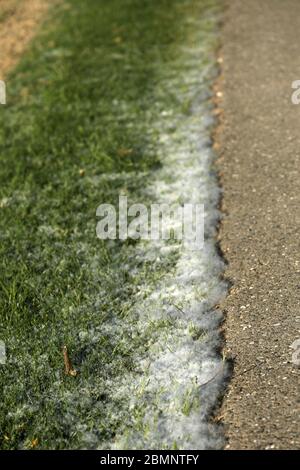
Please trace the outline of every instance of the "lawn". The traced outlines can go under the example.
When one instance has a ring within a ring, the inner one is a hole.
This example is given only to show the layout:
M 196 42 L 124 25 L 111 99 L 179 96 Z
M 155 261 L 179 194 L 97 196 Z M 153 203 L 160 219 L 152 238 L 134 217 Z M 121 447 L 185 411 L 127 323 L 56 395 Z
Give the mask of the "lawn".
M 200 23 L 207 48 L 210 52 L 217 46 L 214 34 L 218 9 L 214 0 L 97 0 L 62 2 L 51 10 L 42 30 L 7 81 L 7 105 L 0 108 L 0 334 L 7 347 L 7 364 L 0 367 L 1 406 L 0 411 L 0 445 L 2 449 L 37 448 L 50 449 L 111 447 L 116 437 L 131 432 L 142 435 L 147 433 L 143 419 L 144 398 L 134 406 L 126 384 L 142 374 L 139 364 L 157 335 L 169 334 L 173 329 L 172 317 L 152 319 L 141 328 L 135 304 L 153 292 L 163 277 L 173 272 L 179 255 L 176 250 L 155 256 L 137 256 L 137 241 L 103 241 L 96 237 L 96 209 L 102 202 L 117 205 L 120 192 L 127 195 L 130 203 L 141 201 L 147 204 L 155 201 L 155 195 L 145 189 L 164 165 L 159 149 L 161 136 L 157 123 L 165 109 L 184 116 L 190 113 L 190 99 L 181 100 L 177 91 L 186 87 L 181 77 L 175 88 L 166 85 L 171 78 L 183 76 L 179 55 L 192 45 Z M 64 372 L 62 346 L 67 346 L 77 376 L 67 376 Z M 199 404 L 189 394 L 182 405 L 183 414 Z M 203 52 L 201 68 L 211 64 L 210 55 Z M 161 441 L 161 448 L 171 446 Z

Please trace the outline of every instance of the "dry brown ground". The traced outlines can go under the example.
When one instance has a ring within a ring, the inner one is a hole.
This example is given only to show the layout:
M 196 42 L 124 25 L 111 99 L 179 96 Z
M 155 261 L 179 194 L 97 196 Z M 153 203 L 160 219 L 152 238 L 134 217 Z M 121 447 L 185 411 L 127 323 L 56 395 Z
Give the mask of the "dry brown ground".
M 21 55 L 36 32 L 50 4 L 50 0 L 0 0 L 0 79 L 4 79 L 10 69 L 14 67 Z

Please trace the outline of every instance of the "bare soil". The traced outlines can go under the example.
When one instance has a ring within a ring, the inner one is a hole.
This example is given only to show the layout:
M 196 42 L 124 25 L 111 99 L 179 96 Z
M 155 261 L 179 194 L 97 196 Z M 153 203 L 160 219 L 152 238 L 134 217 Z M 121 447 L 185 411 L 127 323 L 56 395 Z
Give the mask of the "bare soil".
M 35 34 L 50 4 L 50 0 L 0 0 L 0 79 L 4 79 L 10 69 L 14 67 L 27 46 Z

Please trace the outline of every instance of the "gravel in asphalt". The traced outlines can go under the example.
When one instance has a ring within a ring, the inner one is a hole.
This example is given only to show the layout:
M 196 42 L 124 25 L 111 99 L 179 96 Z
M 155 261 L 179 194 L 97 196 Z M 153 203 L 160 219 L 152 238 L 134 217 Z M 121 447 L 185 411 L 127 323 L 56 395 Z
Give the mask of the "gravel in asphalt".
M 228 262 L 226 277 L 231 280 L 233 288 L 222 306 L 226 314 L 225 332 L 226 338 L 226 352 L 234 358 L 234 373 L 221 412 L 227 435 L 229 449 L 294 449 L 300 447 L 299 419 L 299 367 L 294 363 L 297 358 L 296 341 L 300 339 L 300 266 L 299 262 L 300 204 L 299 177 L 300 153 L 300 106 L 291 104 L 292 82 L 300 78 L 299 34 L 300 30 L 300 2 L 296 0 L 253 0 L 249 1 L 231 0 L 226 11 L 222 36 L 223 46 L 221 51 L 222 73 L 219 83 L 221 101 L 220 105 L 224 110 L 218 135 L 220 177 L 224 192 L 222 207 L 224 214 L 220 235 L 221 248 Z

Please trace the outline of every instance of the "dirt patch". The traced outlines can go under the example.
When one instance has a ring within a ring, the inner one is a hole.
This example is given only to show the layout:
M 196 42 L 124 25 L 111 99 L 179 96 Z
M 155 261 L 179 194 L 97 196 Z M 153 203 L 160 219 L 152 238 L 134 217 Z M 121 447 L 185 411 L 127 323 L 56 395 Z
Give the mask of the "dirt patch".
M 291 104 L 291 83 L 300 78 L 300 63 L 297 39 L 300 28 L 300 3 L 296 0 L 254 0 L 247 2 L 240 0 L 230 0 L 223 29 L 222 76 L 219 82 L 218 99 L 222 101 L 221 125 L 215 146 L 220 155 L 219 162 L 221 182 L 224 189 L 223 208 L 224 218 L 220 234 L 221 248 L 229 264 L 226 274 L 233 284 L 230 294 L 222 306 L 227 316 L 225 328 L 228 354 L 235 358 L 234 374 L 221 413 L 226 427 L 228 442 L 227 449 L 294 449 L 300 447 L 299 421 L 299 368 L 293 363 L 291 347 L 300 336 L 300 296 L 299 285 L 300 263 L 299 256 L 300 250 L 299 235 L 300 231 L 299 146 L 300 107 Z
M 50 4 L 50 0 L 0 0 L 0 79 L 4 80 L 9 70 L 13 68 L 22 54 L 28 44 L 35 34 Z

